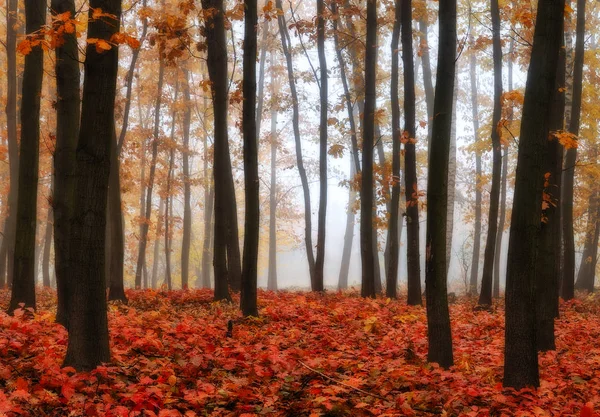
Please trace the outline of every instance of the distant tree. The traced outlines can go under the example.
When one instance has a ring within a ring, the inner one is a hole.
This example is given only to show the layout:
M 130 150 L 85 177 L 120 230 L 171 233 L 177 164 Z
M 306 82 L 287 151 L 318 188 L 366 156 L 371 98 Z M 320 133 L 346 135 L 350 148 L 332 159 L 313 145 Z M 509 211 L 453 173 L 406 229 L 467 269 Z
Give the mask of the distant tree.
M 71 264 L 68 297 L 68 345 L 64 365 L 73 367 L 78 370 L 90 370 L 110 359 L 105 278 L 105 227 L 111 156 L 110 152 L 115 137 L 114 126 L 114 112 L 118 67 L 118 49 L 115 45 L 106 51 L 92 43 L 87 43 L 80 130 L 76 154 L 76 172 L 73 199 L 73 220 L 70 232 L 72 251 L 68 254 L 78 261 Z M 90 0 L 88 39 L 107 42 L 119 31 L 121 15 L 121 0 Z M 105 15 L 99 18 L 93 16 L 95 10 L 101 10 Z
M 530 386 L 539 387 L 539 377 L 536 338 L 536 298 L 535 294 L 536 280 L 536 261 L 541 221 L 544 178 L 543 166 L 546 155 L 553 93 L 564 21 L 564 0 L 539 0 L 531 58 L 527 79 L 521 126 L 509 244 L 507 270 L 504 386 L 518 389 Z
M 40 108 L 43 74 L 43 60 L 44 52 L 40 43 L 25 56 L 21 110 L 21 134 L 18 179 L 18 203 L 16 215 L 16 242 L 14 252 L 14 266 L 11 297 L 8 313 L 12 313 L 22 303 L 27 307 L 35 307 L 36 303 L 35 290 L 35 269 L 36 259 L 35 255 L 37 215 L 37 196 L 39 169 Z M 46 13 L 47 9 L 45 1 L 37 0 L 32 0 L 25 3 L 26 29 L 30 41 L 39 36 L 39 32 L 46 21 Z
M 276 80 L 272 78 L 271 85 L 271 122 L 269 139 L 270 145 L 270 181 L 269 204 L 269 241 L 268 266 L 267 289 L 274 291 L 278 290 L 277 273 L 277 156 L 278 138 L 277 129 L 278 109 L 276 101 L 277 93 Z M 274 56 L 271 52 L 271 65 L 274 65 Z M 273 70 L 270 76 L 274 76 Z
M 367 6 L 365 67 L 365 94 L 363 118 L 363 148 L 362 157 L 361 204 L 360 231 L 362 270 L 362 279 L 361 296 L 366 297 L 376 297 L 375 280 L 380 278 L 375 276 L 375 259 L 373 247 L 373 165 L 373 156 L 375 125 L 376 84 L 377 30 L 377 0 L 367 0 Z
M 191 199 L 191 181 L 189 156 L 190 154 L 190 146 L 191 108 L 192 104 L 191 99 L 189 81 L 189 71 L 184 67 L 184 82 L 183 87 L 186 106 L 183 115 L 183 137 L 182 158 L 182 169 L 184 193 L 183 235 L 182 238 L 181 261 L 181 273 L 182 287 L 185 291 L 189 286 L 189 272 L 191 237 L 192 220 Z
M 426 298 L 429 348 L 428 361 L 437 363 L 446 368 L 453 365 L 452 343 L 447 293 L 446 231 L 448 210 L 448 172 L 450 139 L 452 122 L 457 36 L 456 20 L 457 22 L 456 0 L 440 2 L 439 15 L 439 32 L 440 36 L 434 106 L 434 113 L 429 161 L 427 195 L 426 270 Z

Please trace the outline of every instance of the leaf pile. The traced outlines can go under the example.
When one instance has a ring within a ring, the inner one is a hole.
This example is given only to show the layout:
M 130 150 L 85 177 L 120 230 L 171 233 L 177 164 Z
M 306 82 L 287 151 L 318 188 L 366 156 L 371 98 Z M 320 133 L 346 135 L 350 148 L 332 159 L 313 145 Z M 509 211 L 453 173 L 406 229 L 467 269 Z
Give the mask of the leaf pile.
M 205 290 L 166 293 L 148 290 L 128 292 L 130 306 L 110 305 L 109 317 L 113 363 L 81 375 L 60 366 L 66 350 L 67 334 L 61 326 L 54 324 L 55 294 L 49 291 L 40 292 L 38 312 L 32 317 L 20 309 L 13 318 L 0 311 L 0 416 L 300 416 L 537 416 L 591 416 L 600 403 L 600 300 L 593 296 L 563 304 L 556 328 L 557 351 L 540 354 L 541 386 L 538 390 L 515 391 L 502 389 L 504 322 L 502 306 L 491 312 L 473 311 L 473 300 L 461 299 L 451 307 L 455 365 L 450 371 L 426 363 L 427 343 L 425 310 L 400 301 L 361 299 L 356 292 L 320 295 L 292 292 L 259 292 L 261 319 L 241 319 L 237 306 L 211 302 L 212 292 Z M 0 291 L 0 307 L 8 304 L 9 292 Z M 230 335 L 227 330 L 229 320 L 234 325 Z

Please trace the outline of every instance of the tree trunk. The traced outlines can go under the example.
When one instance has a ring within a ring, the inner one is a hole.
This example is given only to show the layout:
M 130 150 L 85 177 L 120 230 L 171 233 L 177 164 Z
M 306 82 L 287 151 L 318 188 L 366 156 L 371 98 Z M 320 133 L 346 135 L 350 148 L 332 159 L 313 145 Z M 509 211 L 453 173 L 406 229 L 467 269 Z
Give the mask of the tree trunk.
M 597 251 L 600 232 L 599 222 L 600 212 L 600 203 L 599 205 L 600 194 L 597 189 L 590 195 L 589 202 L 587 228 L 585 243 L 575 288 L 579 290 L 584 290 L 590 292 L 594 292 L 595 271 L 597 260 Z
M 506 214 L 507 175 L 508 165 L 508 145 L 504 145 L 504 153 L 502 165 L 501 193 L 500 216 L 498 227 L 495 258 L 494 265 L 494 272 L 493 295 L 494 298 L 499 298 L 500 294 L 500 265 L 502 250 L 502 242 L 503 238 Z M 514 39 L 511 39 L 510 43 L 508 67 L 508 91 L 513 91 L 513 69 Z M 513 110 L 511 107 L 509 114 L 508 121 L 512 123 L 513 117 Z
M 174 109 L 171 116 L 171 129 L 169 145 L 169 159 L 166 184 L 165 211 L 164 225 L 165 229 L 164 239 L 165 241 L 165 280 L 168 290 L 172 291 L 171 250 L 172 252 L 171 241 L 172 231 L 171 229 L 173 213 L 172 208 L 172 182 L 174 166 L 175 152 L 175 130 L 177 114 L 176 110 Z M 173 102 L 177 103 L 179 88 L 179 83 L 177 79 L 176 84 Z
M 445 2 L 440 2 L 439 15 L 439 31 L 440 37 L 438 55 L 437 81 L 435 90 L 434 111 L 435 117 L 433 122 L 428 174 L 427 201 L 426 266 L 426 298 L 429 348 L 428 361 L 437 363 L 445 369 L 453 365 L 452 340 L 447 295 L 446 233 L 448 208 L 448 173 L 450 141 L 452 122 L 457 35 L 456 22 L 456 0 L 450 0 Z
M 68 298 L 68 327 L 69 333 L 67 351 L 64 365 L 74 367 L 77 371 L 90 370 L 110 360 L 106 296 L 104 280 L 105 227 L 110 168 L 110 149 L 114 140 L 114 103 L 118 65 L 118 48 L 114 47 L 99 54 L 91 43 L 86 49 L 85 72 L 81 128 L 76 155 L 76 169 L 73 217 L 71 232 L 73 258 L 78 260 L 71 265 Z M 117 0 L 90 0 L 88 37 L 108 41 L 114 33 L 120 32 L 121 2 Z M 92 19 L 93 10 L 100 8 L 105 13 L 113 14 L 115 19 Z
M 106 237 L 110 243 L 107 248 L 109 251 L 109 260 L 110 264 L 106 266 L 109 271 L 109 287 L 108 300 L 119 300 L 125 303 L 128 302 L 124 289 L 124 228 L 120 181 L 120 159 L 118 155 L 116 132 L 110 151 L 110 168 L 108 198 L 108 218 L 110 234 Z
M 9 158 L 10 188 L 8 198 L 8 213 L 5 222 L 2 246 L 0 253 L 0 287 L 4 287 L 4 282 L 11 286 L 13 277 L 16 223 L 18 188 L 19 164 L 19 147 L 17 125 L 17 100 L 18 94 L 16 44 L 17 36 L 16 29 L 18 22 L 18 0 L 7 0 L 6 15 L 6 57 L 7 67 L 6 72 L 7 90 L 6 107 L 8 154 Z
M 155 237 L 153 257 L 153 263 L 151 281 L 151 285 L 152 289 L 156 289 L 158 281 L 158 269 L 159 263 L 158 263 L 160 252 L 160 242 L 162 234 L 162 219 L 164 218 L 165 204 L 164 200 L 161 197 L 160 201 L 159 206 L 158 218 L 156 223 L 157 225 L 155 232 Z
M 202 258 L 202 288 L 211 288 L 211 273 L 210 269 L 211 251 L 211 242 L 213 242 L 212 235 L 213 226 L 214 188 L 212 186 L 208 192 L 208 197 L 206 200 L 204 216 L 204 234 Z
M 312 228 L 311 211 L 310 192 L 308 184 L 308 180 L 303 160 L 299 123 L 299 102 L 296 87 L 296 79 L 294 73 L 294 69 L 291 50 L 291 42 L 284 15 L 278 15 L 278 23 L 281 39 L 283 52 L 286 59 L 286 63 L 293 110 L 292 122 L 294 134 L 296 157 L 296 161 L 303 191 L 305 226 L 305 245 L 309 267 L 309 271 L 311 284 L 315 281 L 315 261 L 312 242 Z M 275 4 L 278 9 L 283 10 L 281 0 L 276 0 Z
M 143 267 L 145 260 L 148 233 L 152 209 L 152 198 L 155 175 L 158 152 L 158 147 L 160 127 L 160 118 L 162 99 L 162 93 L 164 78 L 164 58 L 159 55 L 159 68 L 157 90 L 157 96 L 155 104 L 154 127 L 152 145 L 152 155 L 149 175 L 146 192 L 145 204 L 146 204 L 142 222 L 138 252 L 135 279 L 135 289 L 141 288 Z M 153 279 L 155 273 L 153 269 Z
M 428 128 L 427 143 L 428 156 L 430 153 L 433 122 L 434 92 L 428 42 L 428 25 L 426 15 L 419 20 L 420 51 L 421 49 L 421 63 L 423 71 L 423 81 L 425 93 L 425 98 L 427 109 L 427 115 L 428 119 L 427 126 Z
M 22 106 L 21 111 L 21 145 L 18 183 L 18 205 L 16 213 L 16 242 L 14 250 L 14 269 L 11 298 L 8 312 L 12 313 L 22 303 L 27 307 L 35 307 L 36 302 L 35 291 L 35 257 L 37 214 L 37 198 L 39 159 L 40 117 L 40 98 L 42 89 L 43 71 L 43 51 L 40 45 L 36 45 L 25 57 L 25 64 L 23 74 Z M 39 0 L 26 1 L 25 11 L 26 19 L 26 33 L 31 34 L 40 30 L 46 21 L 46 2 Z
M 502 66 L 501 29 L 500 14 L 498 0 L 491 0 L 491 10 L 493 37 L 494 92 L 494 102 L 491 131 L 492 153 L 493 166 L 492 167 L 492 180 L 490 196 L 490 201 L 488 221 L 488 231 L 484 256 L 484 260 L 481 291 L 479 301 L 479 305 L 492 305 L 492 297 L 493 274 L 496 237 L 498 230 L 498 217 L 500 194 L 501 170 L 502 159 L 499 126 L 502 110 Z
M 376 292 L 375 280 L 380 278 L 375 276 L 375 263 L 373 235 L 373 210 L 374 206 L 373 189 L 373 154 L 375 130 L 376 75 L 377 39 L 377 0 L 367 0 L 366 42 L 365 61 L 365 94 L 363 118 L 363 139 L 361 197 L 361 224 L 360 233 L 362 268 L 362 279 L 361 296 L 366 297 L 376 297 Z
M 338 283 L 338 290 L 346 290 L 348 286 L 348 279 L 354 234 L 355 224 L 355 214 L 354 207 L 356 203 L 356 193 L 351 184 L 349 187 L 349 196 L 346 221 L 346 224 L 344 236 L 344 244 L 342 252 L 342 258 Z M 356 162 L 353 157 L 350 164 L 350 176 L 351 182 L 355 175 Z
M 190 149 L 189 144 L 191 121 L 191 101 L 189 83 L 189 77 L 188 70 L 184 68 L 184 93 L 186 105 L 183 116 L 183 145 L 182 152 L 184 199 L 183 230 L 181 256 L 181 273 L 182 289 L 187 290 L 189 287 L 189 270 L 190 252 L 192 223 L 191 202 L 191 189 L 189 159 Z
M 479 272 L 480 255 L 482 207 L 482 186 L 481 182 L 482 176 L 482 161 L 481 154 L 477 144 L 479 141 L 479 117 L 478 94 L 477 71 L 477 60 L 476 51 L 472 49 L 470 59 L 470 75 L 471 97 L 472 118 L 474 134 L 474 140 L 476 148 L 475 153 L 476 166 L 475 177 L 475 216 L 473 238 L 473 252 L 471 264 L 471 271 L 469 285 L 469 294 L 474 296 L 477 292 L 477 287 Z M 470 44 L 474 46 L 474 37 L 470 33 L 469 40 Z M 469 17 L 470 19 L 472 14 L 470 10 Z
M 564 253 L 563 276 L 561 290 L 561 295 L 564 300 L 574 299 L 575 263 L 575 250 L 573 224 L 573 206 L 574 174 L 577 157 L 577 147 L 567 149 L 564 170 L 562 216 L 563 220 L 564 246 Z M 577 139 L 579 132 L 581 115 L 582 91 L 583 70 L 585 46 L 585 10 L 586 4 L 585 0 L 577 0 L 577 17 L 575 55 L 573 70 L 572 106 L 570 115 L 569 132 Z
M 242 122 L 244 165 L 245 193 L 245 232 L 244 239 L 241 294 L 241 309 L 244 316 L 258 316 L 257 299 L 257 274 L 260 216 L 257 127 L 256 118 L 256 67 L 257 45 L 257 25 L 258 19 L 257 0 L 244 0 L 245 7 L 243 61 L 243 103 Z
M 451 261 L 453 233 L 454 229 L 454 220 L 456 185 L 456 150 L 457 128 L 457 111 L 458 87 L 458 77 L 455 75 L 452 109 L 453 107 L 452 118 L 452 122 L 450 139 L 448 163 L 448 183 L 447 187 L 448 191 L 447 198 L 447 210 L 446 243 L 446 270 L 448 274 Z
M 45 231 L 44 236 L 44 246 L 42 266 L 43 282 L 43 286 L 46 288 L 50 288 L 50 260 L 52 240 L 52 232 L 53 218 L 52 207 L 53 206 L 49 205 L 47 213 L 47 218 Z M 52 181 L 54 183 L 54 176 Z M 52 189 L 54 188 L 52 185 Z
M 215 12 L 205 28 L 207 43 L 207 64 L 211 85 L 214 119 L 214 162 L 213 167 L 215 198 L 214 246 L 213 261 L 215 281 L 214 300 L 231 300 L 228 288 L 228 281 L 232 277 L 228 275 L 228 244 L 232 226 L 237 227 L 237 219 L 235 223 L 229 213 L 238 214 L 231 206 L 235 201 L 235 195 L 231 193 L 233 189 L 233 185 L 227 128 L 228 94 L 227 48 L 224 21 L 224 9 L 223 0 L 202 0 L 202 5 L 205 10 L 213 8 Z
M 564 0 L 539 0 L 531 59 L 527 79 L 522 118 L 508 254 L 506 296 L 505 358 L 503 386 L 517 389 L 539 386 L 539 377 L 536 338 L 536 298 L 535 294 L 537 251 L 541 221 L 544 160 L 546 156 L 553 92 L 555 88 L 556 75 L 564 17 Z
M 277 170 L 277 147 L 278 143 L 277 126 L 277 120 L 278 112 L 274 101 L 277 96 L 274 79 L 271 83 L 271 96 L 273 101 L 271 105 L 271 122 L 270 145 L 271 154 L 270 157 L 270 167 L 271 171 L 270 180 L 269 222 L 269 241 L 268 264 L 268 270 L 267 289 L 273 291 L 277 291 L 278 287 L 277 278 Z M 271 54 L 271 63 L 274 62 L 273 54 Z
M 268 46 L 268 37 L 270 30 L 270 19 L 265 19 L 261 28 L 262 34 L 261 41 L 260 58 L 258 87 L 257 98 L 256 123 L 256 132 L 257 140 L 260 140 L 261 125 L 264 101 L 264 88 L 265 66 Z

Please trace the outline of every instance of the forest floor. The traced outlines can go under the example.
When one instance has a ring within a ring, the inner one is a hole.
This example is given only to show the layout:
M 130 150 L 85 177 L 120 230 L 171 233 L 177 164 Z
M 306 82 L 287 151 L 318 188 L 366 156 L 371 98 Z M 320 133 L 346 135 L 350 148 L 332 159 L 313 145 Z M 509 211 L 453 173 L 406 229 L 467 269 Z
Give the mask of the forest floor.
M 61 368 L 68 336 L 62 327 L 53 323 L 55 312 L 55 292 L 43 291 L 38 294 L 38 310 L 32 320 L 19 310 L 13 318 L 0 311 L 0 416 L 299 416 L 561 416 L 592 416 L 587 407 L 600 405 L 600 296 L 584 297 L 561 305 L 561 316 L 556 325 L 557 351 L 540 354 L 541 388 L 516 392 L 502 388 L 504 321 L 502 305 L 490 312 L 473 310 L 475 300 L 460 297 L 451 307 L 455 367 L 447 371 L 426 362 L 427 345 L 425 309 L 386 299 L 363 299 L 355 292 L 320 295 L 294 292 L 259 292 L 260 319 L 242 319 L 235 304 L 211 303 L 212 291 L 166 292 L 128 291 L 129 305 L 111 305 L 109 314 L 112 362 L 89 373 L 76 374 L 73 369 Z M 0 308 L 8 306 L 9 292 L 0 290 Z M 233 321 L 233 333 L 228 337 L 228 320 Z

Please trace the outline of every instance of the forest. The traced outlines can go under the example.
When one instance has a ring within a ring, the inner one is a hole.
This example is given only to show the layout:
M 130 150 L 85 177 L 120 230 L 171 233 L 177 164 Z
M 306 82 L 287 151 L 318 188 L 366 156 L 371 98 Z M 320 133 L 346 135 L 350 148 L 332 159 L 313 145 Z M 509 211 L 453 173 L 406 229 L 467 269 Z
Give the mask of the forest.
M 600 416 L 600 299 L 595 289 L 600 232 L 599 105 L 595 95 L 600 83 L 600 4 L 589 0 L 53 0 L 0 0 L 4 19 L 0 26 L 0 295 L 0 417 L 43 416 L 287 416 L 291 417 L 394 416 Z

